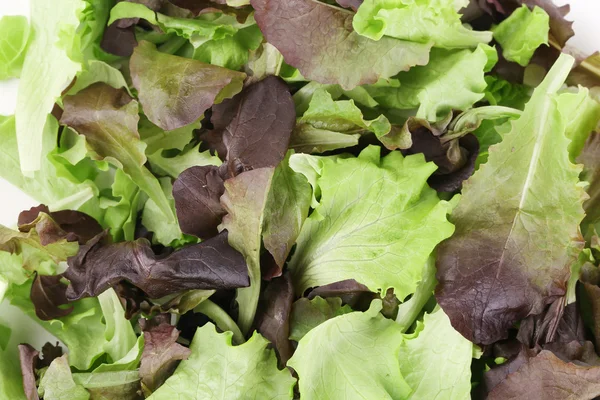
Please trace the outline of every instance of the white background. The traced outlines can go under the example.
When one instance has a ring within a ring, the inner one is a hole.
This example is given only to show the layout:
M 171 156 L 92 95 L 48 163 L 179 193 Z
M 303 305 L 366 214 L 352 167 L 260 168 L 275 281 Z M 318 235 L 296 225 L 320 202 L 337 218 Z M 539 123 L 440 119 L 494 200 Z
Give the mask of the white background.
M 571 4 L 571 13 L 568 17 L 575 21 L 574 28 L 576 35 L 569 43 L 586 53 L 590 53 L 600 50 L 600 0 L 554 0 L 558 5 Z M 0 224 L 7 226 L 13 226 L 16 222 L 16 218 L 19 212 L 38 203 L 7 182 L 0 178 Z M 0 82 L 0 115 L 10 115 L 14 113 L 18 80 Z M 29 0 L 0 0 L 0 18 L 5 15 L 29 15 Z

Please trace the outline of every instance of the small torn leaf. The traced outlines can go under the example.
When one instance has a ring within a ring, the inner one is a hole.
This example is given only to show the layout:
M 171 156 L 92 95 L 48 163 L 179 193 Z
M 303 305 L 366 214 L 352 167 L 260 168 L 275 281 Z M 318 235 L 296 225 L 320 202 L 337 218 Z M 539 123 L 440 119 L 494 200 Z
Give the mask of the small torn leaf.
M 189 349 L 177 343 L 179 332 L 175 327 L 165 322 L 158 325 L 146 327 L 143 333 L 145 344 L 141 360 L 140 368 L 139 372 L 144 393 L 147 397 L 162 385 L 174 371 L 180 361 L 188 358 L 191 352 Z
M 63 308 L 59 307 L 69 304 L 66 295 L 67 285 L 61 282 L 62 275 L 49 276 L 36 274 L 31 287 L 30 298 L 35 308 L 36 316 L 43 321 L 48 321 L 69 315 L 74 310 L 73 306 Z

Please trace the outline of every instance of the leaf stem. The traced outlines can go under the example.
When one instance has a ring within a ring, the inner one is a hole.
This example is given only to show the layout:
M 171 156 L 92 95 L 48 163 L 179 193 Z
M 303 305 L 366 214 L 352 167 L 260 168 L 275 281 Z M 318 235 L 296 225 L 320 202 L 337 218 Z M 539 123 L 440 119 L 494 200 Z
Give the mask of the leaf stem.
M 412 325 L 427 302 L 431 297 L 437 283 L 435 276 L 436 271 L 435 262 L 436 257 L 434 252 L 429 258 L 424 266 L 423 277 L 414 294 L 411 298 L 399 306 L 396 322 L 401 326 L 401 330 L 404 334 Z
M 245 339 L 240 329 L 233 319 L 220 307 L 209 299 L 207 299 L 194 308 L 194 312 L 203 314 L 210 318 L 216 324 L 218 328 L 224 331 L 231 331 L 233 334 L 233 342 L 236 344 L 241 344 L 245 342 Z

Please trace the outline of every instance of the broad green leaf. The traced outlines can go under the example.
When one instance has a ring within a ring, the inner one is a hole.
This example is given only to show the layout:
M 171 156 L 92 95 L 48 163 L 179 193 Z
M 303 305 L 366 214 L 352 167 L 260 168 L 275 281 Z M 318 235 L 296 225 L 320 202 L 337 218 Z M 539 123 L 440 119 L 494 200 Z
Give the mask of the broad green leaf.
M 18 350 L 16 345 L 11 345 L 11 340 L 12 330 L 6 321 L 0 319 L 0 359 L 2 360 L 0 363 L 0 398 L 14 400 L 26 400 L 23 387 Z
M 600 120 L 600 103 L 591 97 L 588 89 L 580 86 L 578 92 L 569 92 L 563 93 L 558 97 L 559 109 L 567 123 L 566 137 L 571 140 L 568 147 L 571 161 L 574 162 L 580 154 L 591 132 L 597 127 Z
M 90 394 L 90 399 L 95 400 L 111 400 L 115 399 L 124 400 L 139 400 L 140 383 L 139 372 L 137 369 L 124 371 L 108 372 L 76 373 L 72 375 L 73 380 L 77 385 L 86 389 Z
M 148 400 L 170 400 L 174 398 L 190 400 L 243 399 L 292 399 L 295 380 L 287 369 L 281 371 L 277 370 L 277 359 L 273 349 L 267 349 L 268 341 L 256 332 L 244 345 L 232 346 L 232 332 L 226 332 L 219 334 L 211 322 L 197 330 L 190 348 L 192 352 L 190 357 L 182 362 L 171 377 L 155 392 L 150 396 Z
M 466 110 L 483 98 L 487 85 L 483 75 L 495 64 L 497 57 L 495 50 L 486 45 L 479 45 L 476 49 L 452 50 L 434 49 L 431 53 L 429 65 L 413 68 L 406 72 L 402 72 L 395 77 L 391 85 L 385 81 L 367 87 L 367 92 L 383 107 L 397 109 L 418 109 L 416 116 L 431 121 L 436 121 L 440 119 L 452 110 Z
M 308 108 L 298 120 L 291 139 L 291 147 L 301 152 L 322 152 L 350 146 L 357 144 L 359 133 L 372 132 L 379 138 L 385 137 L 392 128 L 386 117 L 382 115 L 373 120 L 365 120 L 361 111 L 355 104 L 353 100 L 340 100 L 334 101 L 331 94 L 324 88 L 318 88 L 313 92 Z M 348 135 L 344 137 L 339 134 Z
M 140 116 L 140 120 L 138 126 L 140 136 L 143 142 L 146 143 L 146 156 L 157 153 L 160 150 L 167 150 L 174 149 L 183 150 L 185 146 L 189 144 L 194 136 L 193 131 L 200 128 L 200 123 L 195 123 L 170 131 L 166 131 L 153 124 L 144 116 Z
M 536 6 L 532 11 L 524 4 L 516 10 L 506 19 L 497 26 L 492 29 L 494 38 L 502 47 L 503 56 L 509 61 L 514 61 L 524 67 L 528 65 L 536 49 L 543 44 L 548 45 L 548 38 L 550 18 L 548 14 L 541 8 Z
M 561 113 L 558 91 L 562 86 L 574 62 L 573 58 L 562 54 L 543 82 L 535 91 L 520 118 L 512 122 L 510 131 L 502 135 L 502 142 L 490 148 L 488 161 L 465 183 L 460 201 L 452 213 L 451 220 L 456 226 L 456 233 L 438 248 L 437 277 L 440 282 L 436 290 L 437 299 L 457 330 L 475 343 L 489 344 L 507 337 L 509 328 L 516 322 L 528 316 L 541 313 L 550 301 L 565 294 L 570 268 L 583 246 L 579 225 L 584 216 L 582 204 L 585 195 L 579 180 L 580 167 L 569 162 L 567 124 Z
M 235 249 L 244 255 L 248 268 L 250 280 L 250 287 L 238 289 L 237 301 L 240 307 L 238 324 L 243 333 L 247 333 L 252 325 L 256 312 L 260 291 L 261 278 L 260 257 L 264 213 L 275 168 L 261 168 L 248 171 L 225 181 L 225 193 L 221 198 L 221 203 L 228 213 L 224 218 L 218 230 L 227 230 L 229 244 Z
M 473 353 L 473 344 L 466 339 L 452 327 L 449 319 L 439 307 L 431 313 L 425 313 L 423 321 L 423 329 L 412 335 L 401 343 L 399 355 L 400 371 L 406 382 L 413 390 L 409 398 L 414 400 L 427 399 L 462 400 L 470 398 L 471 388 L 471 364 Z
M 42 168 L 44 129 L 47 119 L 47 115 L 51 112 L 57 98 L 81 68 L 80 64 L 71 60 L 68 55 L 76 40 L 75 30 L 79 24 L 78 16 L 85 6 L 83 0 L 60 0 L 49 2 L 45 0 L 32 0 L 30 4 L 31 14 L 31 24 L 34 34 L 25 57 L 17 99 L 16 122 L 18 149 L 21 170 L 28 176 Z
M 5 179 L 39 202 L 48 205 L 51 211 L 66 209 L 77 209 L 84 212 L 98 220 L 102 220 L 103 211 L 99 209 L 96 197 L 98 189 L 92 181 L 86 181 L 82 183 L 76 183 L 59 174 L 56 165 L 51 162 L 50 157 L 56 146 L 58 131 L 58 125 L 54 116 L 48 116 L 43 132 L 42 155 L 40 170 L 35 172 L 32 177 L 23 176 L 17 145 L 15 118 L 0 116 L 0 140 L 2 144 L 0 148 L 0 175 Z
M 167 222 L 172 222 L 176 220 L 175 215 L 157 179 L 144 165 L 146 161 L 145 144 L 141 141 L 137 130 L 138 116 L 138 103 L 127 95 L 125 91 L 115 89 L 103 83 L 97 83 L 72 96 L 66 97 L 64 101 L 65 109 L 61 119 L 61 123 L 68 125 L 80 134 L 85 136 L 88 144 L 96 152 L 100 158 L 112 161 L 126 173 L 142 191 L 158 205 Z
M 439 200 L 435 191 L 427 186 L 426 181 L 436 168 L 433 163 L 426 163 L 422 154 L 403 157 L 400 152 L 393 152 L 382 158 L 379 147 L 369 145 L 358 157 L 340 158 L 293 155 L 290 162 L 293 169 L 304 174 L 312 185 L 320 201 L 302 227 L 295 252 L 288 266 L 293 276 L 297 293 L 302 293 L 309 287 L 320 286 L 347 279 L 354 279 L 375 292 L 385 293 L 392 287 L 397 297 L 403 299 L 414 291 L 421 278 L 423 267 L 430 253 L 438 243 L 452 234 L 454 228 L 447 220 L 446 214 L 450 211 L 449 203 Z M 298 169 L 294 162 L 295 158 L 306 158 L 316 166 L 311 177 L 309 168 Z
M 25 16 L 15 16 L 5 15 L 0 20 L 0 81 L 11 78 L 16 78 L 20 76 L 30 36 L 30 29 L 28 21 Z
M 104 348 L 107 342 L 105 335 L 106 326 L 104 322 L 104 317 L 98 299 L 94 298 L 83 299 L 73 303 L 74 311 L 65 317 L 49 321 L 42 321 L 36 318 L 33 305 L 29 298 L 31 285 L 30 281 L 25 284 L 12 287 L 7 294 L 12 304 L 18 307 L 37 322 L 42 327 L 57 338 L 69 348 L 69 361 L 76 369 L 87 370 L 105 352 Z
M 302 298 L 294 302 L 290 316 L 290 339 L 299 341 L 310 331 L 326 321 L 335 317 L 353 312 L 352 308 L 347 305 L 342 305 L 342 299 L 337 297 L 323 298 L 318 296 L 311 300 L 307 298 Z
M 270 252 L 278 266 L 282 269 L 297 238 L 308 213 L 311 200 L 311 189 L 305 177 L 291 169 L 289 165 L 289 158 L 294 152 L 290 151 L 274 172 L 270 190 L 265 207 L 265 214 L 262 234 L 265 248 Z
M 190 236 L 184 236 L 177 221 L 170 223 L 165 222 L 163 215 L 155 202 L 149 199 L 145 204 L 142 214 L 142 223 L 145 228 L 154 233 L 153 237 L 153 241 L 161 244 L 165 246 L 173 246 L 178 247 L 183 244 L 192 242 L 193 244 L 198 240 Z M 167 177 L 159 179 L 161 185 L 165 196 L 171 204 L 171 208 L 175 211 L 175 206 L 172 191 L 173 187 L 170 178 Z
M 206 41 L 193 51 L 192 58 L 207 63 L 227 68 L 233 70 L 241 70 L 248 62 L 250 51 L 254 51 L 260 46 L 263 41 L 263 37 L 261 32 L 257 25 L 254 24 L 240 29 L 235 34 L 223 38 Z
M 75 382 L 69 366 L 68 356 L 64 355 L 61 357 L 57 358 L 52 362 L 42 378 L 39 385 L 39 393 L 46 400 L 88 400 L 90 396 L 89 392 L 81 385 Z
M 403 336 L 397 324 L 380 315 L 381 301 L 374 301 L 367 312 L 354 312 L 329 319 L 307 333 L 299 342 L 294 355 L 287 363 L 297 372 L 299 379 L 299 389 L 303 399 L 309 400 L 316 399 L 344 400 L 349 399 L 408 399 L 412 390 L 401 374 L 398 358 Z
M 130 240 L 134 240 L 134 234 L 138 211 L 143 207 L 147 199 L 145 195 L 125 172 L 121 169 L 117 169 L 114 175 L 114 180 L 111 186 L 113 199 L 103 198 L 100 199 L 100 206 L 106 209 L 104 220 L 104 225 L 110 229 L 111 235 L 114 241 Z
M 219 166 L 223 163 L 216 155 L 212 155 L 209 150 L 201 152 L 200 149 L 201 144 L 200 143 L 195 146 L 184 151 L 172 157 L 167 157 L 163 156 L 163 149 L 158 150 L 152 154 L 148 154 L 148 159 L 154 173 L 175 178 L 176 178 L 185 170 L 191 167 L 196 166 L 212 165 Z
M 362 3 L 353 19 L 353 28 L 360 34 L 374 40 L 379 40 L 385 36 L 412 42 L 425 43 L 434 43 L 434 47 L 451 48 L 458 48 L 475 47 L 481 43 L 489 43 L 492 38 L 491 32 L 483 31 L 475 31 L 463 25 L 461 21 L 461 15 L 457 12 L 468 5 L 468 1 L 444 0 L 367 0 Z
M 216 40 L 231 36 L 235 34 L 237 30 L 236 26 L 240 25 L 234 16 L 219 14 L 205 14 L 193 19 L 189 18 L 181 18 L 173 17 L 159 13 L 153 11 L 144 5 L 131 2 L 121 2 L 111 9 L 110 16 L 109 25 L 119 19 L 130 18 L 141 18 L 158 27 L 165 33 L 174 33 L 190 41 L 196 47 L 209 40 Z
M 79 74 L 74 84 L 67 93 L 69 95 L 73 95 L 97 82 L 103 82 L 116 89 L 124 88 L 129 91 L 128 85 L 121 71 L 104 62 L 91 59 Z

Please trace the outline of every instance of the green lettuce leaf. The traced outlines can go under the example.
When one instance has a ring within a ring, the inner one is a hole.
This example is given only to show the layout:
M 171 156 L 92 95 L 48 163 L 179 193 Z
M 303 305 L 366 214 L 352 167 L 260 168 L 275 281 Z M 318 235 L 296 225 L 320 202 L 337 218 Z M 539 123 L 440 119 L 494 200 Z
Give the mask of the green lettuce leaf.
M 290 147 L 300 152 L 321 152 L 356 145 L 361 133 L 372 132 L 379 138 L 386 140 L 386 136 L 392 128 L 386 117 L 382 115 L 372 120 L 365 120 L 361 111 L 355 104 L 353 100 L 340 100 L 334 101 L 331 94 L 324 88 L 318 88 L 312 95 L 308 108 L 297 121 L 291 140 Z
M 401 72 L 390 83 L 382 81 L 375 85 L 366 87 L 369 93 L 382 107 L 397 109 L 418 109 L 416 116 L 431 121 L 437 121 L 454 109 L 465 110 L 469 108 L 484 97 L 487 86 L 484 76 L 484 72 L 489 71 L 497 61 L 497 55 L 494 49 L 486 45 L 480 45 L 474 50 L 452 50 L 436 49 L 432 50 L 429 65 L 413 68 L 406 72 Z
M 385 293 L 391 287 L 399 299 L 403 299 L 414 291 L 421 278 L 422 268 L 431 252 L 438 243 L 452 234 L 453 226 L 447 220 L 446 216 L 450 208 L 449 203 L 439 200 L 435 191 L 427 186 L 426 180 L 437 169 L 433 163 L 426 163 L 422 154 L 403 157 L 400 152 L 393 152 L 384 157 L 380 157 L 380 148 L 370 145 L 357 157 L 342 158 L 293 155 L 290 161 L 292 169 L 305 175 L 313 187 L 320 201 L 302 227 L 295 252 L 288 266 L 291 271 L 297 293 L 302 293 L 309 287 L 320 286 L 347 279 L 353 279 L 367 286 L 372 291 Z M 342 192 L 338 190 L 341 184 L 346 189 Z
M 128 85 L 121 71 L 104 62 L 96 60 L 89 60 L 78 75 L 76 80 L 67 93 L 69 95 L 73 95 L 97 82 L 103 82 L 116 89 L 124 88 L 129 91 Z
M 382 306 L 380 301 L 373 301 L 368 311 L 364 313 L 355 312 L 339 316 L 324 322 L 307 333 L 299 342 L 295 353 L 288 363 L 298 374 L 300 391 L 303 399 L 338 399 L 343 400 L 351 398 L 380 399 L 405 399 L 409 397 L 412 390 L 401 374 L 398 358 L 403 336 L 397 324 L 383 317 L 379 312 Z
M 110 400 L 114 399 L 125 400 L 136 400 L 140 399 L 139 393 L 140 389 L 139 370 L 125 370 L 127 371 L 105 372 L 79 373 L 72 374 L 73 380 L 77 386 L 82 387 L 90 393 L 90 399 L 95 400 Z M 66 400 L 72 400 L 69 396 Z
M 460 0 L 365 0 L 358 9 L 353 21 L 353 27 L 359 34 L 374 40 L 380 40 L 385 36 L 418 43 L 433 43 L 435 47 L 454 48 L 476 47 L 479 43 L 489 43 L 492 38 L 491 32 L 481 31 L 475 31 L 463 25 L 458 10 L 468 5 L 468 1 Z
M 106 327 L 104 335 L 107 341 L 104 346 L 105 352 L 110 356 L 113 361 L 117 361 L 127 356 L 130 351 L 135 347 L 137 341 L 137 337 L 130 322 L 125 317 L 125 312 L 119 298 L 113 289 L 111 288 L 97 296 L 104 316 L 104 320 Z
M 152 400 L 169 400 L 175 398 L 204 399 L 220 399 L 224 400 L 242 398 L 267 399 L 292 399 L 295 380 L 287 369 L 280 372 L 277 368 L 277 359 L 273 350 L 267 349 L 268 341 L 256 332 L 244 345 L 232 346 L 232 332 L 219 334 L 211 322 L 197 330 L 190 347 L 191 353 L 189 359 L 182 362 L 171 377 L 155 392 L 148 398 Z
M 220 166 L 223 162 L 216 156 L 211 154 L 209 150 L 204 151 L 200 151 L 201 144 L 200 143 L 188 149 L 184 149 L 181 153 L 171 157 L 165 157 L 162 149 L 158 149 L 154 154 L 148 154 L 148 159 L 154 173 L 157 174 L 176 178 L 185 170 L 194 166 L 202 166 L 209 165 Z
M 583 246 L 579 225 L 584 216 L 583 203 L 585 195 L 579 180 L 580 167 L 571 163 L 567 149 L 570 140 L 565 136 L 567 125 L 560 111 L 557 92 L 562 86 L 573 64 L 573 58 L 563 54 L 542 83 L 535 91 L 522 116 L 511 124 L 511 130 L 503 135 L 503 141 L 490 148 L 489 159 L 465 184 L 459 204 L 452 213 L 451 221 L 456 224 L 456 233 L 438 247 L 437 276 L 439 283 L 436 292 L 437 300 L 451 320 L 454 327 L 467 338 L 476 343 L 490 344 L 508 336 L 508 330 L 516 322 L 528 316 L 541 313 L 546 305 L 558 297 L 565 295 L 569 272 Z
M 159 207 L 167 222 L 177 221 L 175 215 L 169 202 L 165 196 L 157 179 L 144 165 L 146 161 L 145 151 L 145 145 L 140 139 L 137 128 L 138 118 L 138 103 L 127 95 L 125 91 L 115 89 L 103 83 L 97 83 L 72 96 L 66 97 L 64 101 L 65 109 L 60 122 L 69 126 L 85 137 L 90 146 L 101 159 L 108 159 L 122 169 Z
M 167 246 L 173 246 L 178 247 L 183 244 L 188 243 L 193 243 L 198 242 L 194 237 L 184 236 L 177 221 L 171 222 L 166 222 L 160 209 L 151 198 L 145 204 L 142 214 L 142 223 L 146 229 L 154 233 L 153 238 L 154 242 Z M 165 196 L 171 205 L 173 212 L 175 212 L 175 205 L 172 193 L 172 187 L 171 179 L 167 177 L 165 178 L 158 178 Z
M 69 348 L 69 362 L 77 369 L 86 370 L 105 353 L 105 346 L 107 342 L 105 335 L 106 326 L 104 322 L 104 317 L 98 299 L 94 298 L 80 300 L 71 304 L 74 308 L 72 313 L 62 318 L 49 321 L 43 321 L 36 318 L 34 307 L 29 298 L 31 281 L 19 286 L 13 286 L 7 294 L 12 304 L 18 307 L 37 322 L 42 327 L 57 338 Z
M 422 323 L 422 330 L 418 329 L 414 335 L 408 335 L 406 340 L 401 343 L 399 355 L 400 371 L 407 384 L 413 389 L 409 399 L 435 399 L 460 400 L 470 398 L 471 388 L 471 364 L 473 353 L 473 344 L 466 339 L 452 327 L 449 319 L 439 307 L 430 314 L 425 314 Z
M 80 63 L 73 61 L 69 56 L 76 40 L 75 31 L 79 24 L 79 15 L 85 6 L 83 0 L 59 0 L 51 2 L 44 0 L 32 0 L 30 4 L 31 14 L 31 24 L 34 34 L 25 57 L 17 99 L 16 120 L 18 151 L 21 169 L 25 175 L 31 176 L 32 173 L 41 169 L 43 152 L 44 128 L 47 118 L 61 92 L 81 68 Z
M 193 123 L 184 127 L 169 131 L 166 131 L 150 122 L 145 116 L 140 116 L 140 120 L 138 126 L 140 137 L 145 144 L 146 142 L 146 155 L 149 156 L 156 153 L 160 150 L 167 150 L 176 149 L 181 151 L 190 143 L 193 137 L 193 131 L 201 127 L 199 123 Z
M 39 394 L 46 400 L 88 400 L 90 396 L 89 392 L 82 386 L 78 384 L 73 380 L 73 376 L 70 369 L 67 354 L 57 358 L 52 362 L 42 378 L 39 385 Z
M 112 198 L 104 197 L 100 199 L 100 206 L 106 210 L 103 221 L 105 226 L 109 227 L 111 235 L 114 241 L 130 240 L 134 240 L 134 234 L 137 218 L 137 214 L 143 207 L 147 200 L 146 196 L 122 169 L 116 169 L 113 183 L 111 184 Z
M 2 319 L 0 319 L 0 355 L 2 362 L 0 362 L 0 397 L 7 399 L 24 400 L 26 399 L 23 386 L 23 380 L 21 374 L 19 355 L 16 344 L 12 343 L 11 338 L 14 339 L 10 325 Z
M 571 161 L 574 162 L 581 153 L 584 146 L 590 134 L 597 126 L 600 121 L 600 103 L 591 97 L 588 89 L 580 86 L 577 92 L 574 91 L 563 93 L 558 97 L 559 109 L 564 118 L 567 123 L 567 126 L 565 134 L 567 138 L 571 140 L 568 147 Z
M 49 115 L 43 130 L 42 157 L 39 171 L 34 172 L 32 177 L 25 176 L 21 171 L 22 164 L 19 157 L 16 132 L 15 118 L 0 116 L 0 139 L 2 143 L 0 147 L 0 176 L 39 202 L 48 205 L 51 211 L 66 209 L 72 209 L 81 210 L 101 222 L 104 211 L 98 207 L 97 195 L 99 190 L 93 182 L 87 179 L 80 183 L 75 179 L 63 170 L 59 171 L 57 164 L 53 162 L 52 157 L 55 151 L 58 134 L 58 125 L 56 119 Z
M 532 11 L 527 5 L 523 5 L 516 10 L 506 19 L 497 26 L 493 28 L 493 34 L 494 38 L 502 47 L 503 56 L 509 61 L 514 61 L 524 67 L 528 65 L 536 49 L 543 44 L 548 45 L 548 35 L 550 28 L 549 24 L 550 20 L 549 15 L 541 8 L 536 6 Z
M 194 50 L 191 58 L 207 63 L 227 68 L 233 70 L 240 70 L 248 63 L 250 52 L 257 50 L 263 41 L 263 36 L 256 23 L 248 26 L 241 28 L 234 34 L 220 39 L 216 39 L 207 41 Z
M 234 16 L 226 15 L 220 13 L 212 14 L 205 14 L 194 19 L 173 17 L 155 12 L 144 5 L 132 2 L 120 2 L 111 9 L 110 16 L 109 25 L 120 19 L 131 18 L 141 18 L 158 27 L 165 33 L 173 33 L 184 38 L 189 40 L 196 47 L 209 40 L 222 39 L 226 37 L 234 35 L 237 31 L 236 27 L 240 25 Z
M 22 16 L 11 16 L 7 15 L 0 18 L 0 81 L 11 78 L 19 78 L 23 65 L 26 52 L 30 37 L 30 30 L 29 23 L 26 17 Z
M 247 264 L 251 287 L 239 289 L 237 299 L 240 308 L 238 324 L 243 333 L 247 333 L 250 329 L 255 316 L 259 298 L 261 282 L 260 253 L 262 242 L 262 235 L 264 212 L 275 168 L 261 168 L 248 171 L 225 181 L 225 192 L 221 198 L 221 204 L 228 213 L 224 218 L 218 230 L 227 230 L 229 234 L 228 239 L 230 245 L 244 256 Z
M 310 331 L 326 321 L 335 317 L 353 312 L 352 308 L 347 305 L 342 305 L 342 299 L 338 297 L 323 298 L 318 296 L 313 299 L 303 298 L 298 300 L 293 304 L 290 316 L 290 339 L 299 341 Z

